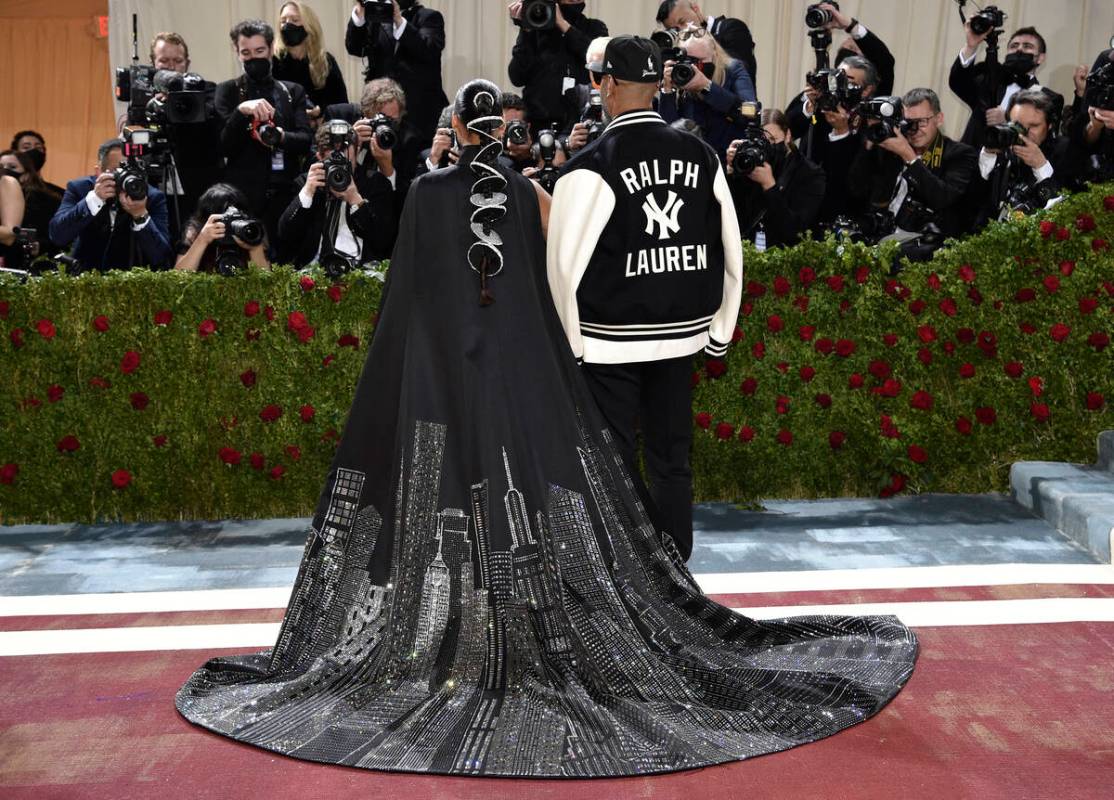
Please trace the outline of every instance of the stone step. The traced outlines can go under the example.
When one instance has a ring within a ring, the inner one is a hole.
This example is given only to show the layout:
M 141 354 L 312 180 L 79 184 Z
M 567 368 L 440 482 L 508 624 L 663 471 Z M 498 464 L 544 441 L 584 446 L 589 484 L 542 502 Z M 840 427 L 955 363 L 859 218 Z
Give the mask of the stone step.
M 1114 536 L 1114 472 L 1110 467 L 1110 456 L 1114 454 L 1114 431 L 1099 438 L 1100 464 L 1105 441 L 1107 459 L 1104 466 L 1084 466 L 1050 462 L 1020 462 L 1013 465 L 1010 472 L 1011 494 L 1017 502 L 1045 520 L 1065 535 L 1085 547 L 1106 563 L 1112 563 L 1112 547 Z

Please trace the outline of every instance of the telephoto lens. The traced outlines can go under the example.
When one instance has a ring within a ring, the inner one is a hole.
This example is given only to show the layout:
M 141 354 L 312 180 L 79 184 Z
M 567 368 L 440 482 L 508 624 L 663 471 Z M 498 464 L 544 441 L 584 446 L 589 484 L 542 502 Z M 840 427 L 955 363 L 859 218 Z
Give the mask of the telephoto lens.
M 989 126 L 986 131 L 984 145 L 988 150 L 1003 151 L 1020 144 L 1021 137 L 1027 134 L 1027 129 L 1016 122 Z

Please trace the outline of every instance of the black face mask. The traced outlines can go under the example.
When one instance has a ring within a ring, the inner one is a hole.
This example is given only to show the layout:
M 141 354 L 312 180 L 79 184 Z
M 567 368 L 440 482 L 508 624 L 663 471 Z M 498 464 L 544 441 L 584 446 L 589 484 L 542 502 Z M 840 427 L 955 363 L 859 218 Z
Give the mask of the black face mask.
M 291 47 L 301 45 L 306 39 L 308 34 L 304 26 L 291 24 L 283 24 L 280 30 L 282 40 L 286 46 Z
M 1007 54 L 1003 62 L 1003 68 L 1007 74 L 1016 77 L 1026 76 L 1037 67 L 1035 57 L 1028 53 L 1018 52 Z
M 785 143 L 771 144 L 770 157 L 769 164 L 776 177 L 778 175 L 788 159 L 789 152 L 788 147 Z
M 43 150 L 33 149 L 27 152 L 36 170 L 41 172 L 45 164 L 46 158 L 46 154 Z
M 406 12 L 415 5 L 415 0 L 398 0 L 398 4 L 401 11 Z
M 271 79 L 272 62 L 270 58 L 254 58 L 242 62 L 245 75 L 251 82 L 259 84 L 265 83 Z
M 579 3 L 577 4 L 562 4 L 560 7 L 561 12 L 567 21 L 570 21 L 583 17 L 585 8 L 585 3 Z

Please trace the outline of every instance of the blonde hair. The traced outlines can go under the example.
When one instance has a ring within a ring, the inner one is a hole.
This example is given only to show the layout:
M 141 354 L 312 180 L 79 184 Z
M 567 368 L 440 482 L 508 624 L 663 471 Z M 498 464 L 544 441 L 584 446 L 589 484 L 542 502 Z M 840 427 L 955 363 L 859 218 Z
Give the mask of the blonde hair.
M 723 86 L 726 80 L 726 75 L 731 59 L 707 29 L 690 27 L 681 32 L 681 40 L 684 44 L 694 39 L 700 39 L 708 42 L 712 51 L 712 61 L 715 66 L 713 75 L 711 79 L 713 83 Z
M 305 43 L 311 81 L 316 89 L 324 88 L 329 72 L 329 67 L 323 41 L 323 33 L 318 15 L 309 4 L 298 0 L 289 0 L 281 5 L 279 10 L 281 27 L 281 11 L 288 6 L 292 6 L 296 9 L 307 32 Z M 275 50 L 277 57 L 281 59 L 288 50 L 280 35 Z

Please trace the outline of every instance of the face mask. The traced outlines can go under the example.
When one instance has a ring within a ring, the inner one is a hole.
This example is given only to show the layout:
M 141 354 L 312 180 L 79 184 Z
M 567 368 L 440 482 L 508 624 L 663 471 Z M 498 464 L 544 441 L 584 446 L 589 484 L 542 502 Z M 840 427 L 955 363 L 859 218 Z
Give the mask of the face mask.
M 37 149 L 33 149 L 28 152 L 36 171 L 41 171 L 45 164 L 46 158 L 46 154 L 44 151 Z
M 785 143 L 772 144 L 770 155 L 770 165 L 773 171 L 776 175 L 784 165 L 788 157 L 789 152 L 788 147 Z
M 280 30 L 280 34 L 283 41 L 286 46 L 291 47 L 299 45 L 305 41 L 308 35 L 304 26 L 291 24 L 284 24 Z
M 18 180 L 22 179 L 22 173 L 17 172 L 10 168 L 0 168 L 0 175 L 6 175 L 14 178 Z
M 242 62 L 245 74 L 251 82 L 258 83 L 265 83 L 271 76 L 272 63 L 270 58 L 254 58 Z
M 405 12 L 414 6 L 416 0 L 397 0 L 401 11 Z
M 584 3 L 580 3 L 576 4 L 560 5 L 561 13 L 568 22 L 581 17 L 584 15 L 585 5 Z
M 1007 55 L 1003 62 L 1003 68 L 1008 74 L 1019 77 L 1027 75 L 1035 69 L 1036 65 L 1035 57 L 1030 54 L 1019 52 L 1015 52 Z

